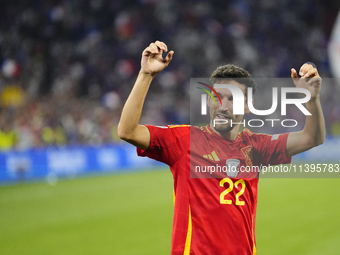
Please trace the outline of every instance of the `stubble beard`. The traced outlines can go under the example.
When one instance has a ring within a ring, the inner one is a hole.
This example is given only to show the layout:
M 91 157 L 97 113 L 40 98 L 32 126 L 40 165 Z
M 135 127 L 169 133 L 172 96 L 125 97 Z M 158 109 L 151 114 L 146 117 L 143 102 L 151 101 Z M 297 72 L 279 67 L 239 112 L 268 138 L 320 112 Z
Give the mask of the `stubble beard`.
M 217 132 L 222 133 L 227 133 L 231 131 L 231 130 L 237 126 L 237 124 L 234 124 L 235 123 L 243 121 L 241 117 L 239 121 L 238 119 L 238 116 L 236 116 L 232 119 L 228 119 L 228 123 L 224 124 L 216 124 L 214 128 Z M 231 127 L 231 121 L 233 122 L 233 125 Z M 213 119 L 211 121 L 213 124 Z

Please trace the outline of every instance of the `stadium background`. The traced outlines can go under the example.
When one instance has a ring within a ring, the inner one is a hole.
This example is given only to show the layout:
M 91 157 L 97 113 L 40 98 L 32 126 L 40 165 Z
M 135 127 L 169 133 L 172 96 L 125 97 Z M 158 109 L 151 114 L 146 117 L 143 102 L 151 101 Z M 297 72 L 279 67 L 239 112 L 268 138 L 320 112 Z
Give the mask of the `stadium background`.
M 170 249 L 172 210 L 172 177 L 164 166 L 149 160 L 136 157 L 135 150 L 117 139 L 116 129 L 122 107 L 132 87 L 139 69 L 141 52 L 151 41 L 160 40 L 166 42 L 169 48 L 175 51 L 174 59 L 166 70 L 157 76 L 148 94 L 141 122 L 156 125 L 189 123 L 188 88 L 191 77 L 208 77 L 217 66 L 231 62 L 247 69 L 256 77 L 289 77 L 291 67 L 299 68 L 307 60 L 315 63 L 323 77 L 336 78 L 340 67 L 330 62 L 329 54 L 339 54 L 339 50 L 329 51 L 336 20 L 339 10 L 336 1 L 292 1 L 288 0 L 228 1 L 171 1 L 163 0 L 117 1 L 94 0 L 88 1 L 18 1 L 1 1 L 0 16 L 0 54 L 1 59 L 0 86 L 0 150 L 0 254 L 168 254 Z M 257 223 L 257 241 L 260 254 L 338 254 L 340 233 L 339 209 L 337 191 L 338 179 L 264 179 L 260 181 Z M 339 163 L 340 107 L 338 101 L 340 88 L 335 81 L 323 90 L 321 98 L 327 125 L 327 144 L 297 159 L 304 163 L 313 159 Z

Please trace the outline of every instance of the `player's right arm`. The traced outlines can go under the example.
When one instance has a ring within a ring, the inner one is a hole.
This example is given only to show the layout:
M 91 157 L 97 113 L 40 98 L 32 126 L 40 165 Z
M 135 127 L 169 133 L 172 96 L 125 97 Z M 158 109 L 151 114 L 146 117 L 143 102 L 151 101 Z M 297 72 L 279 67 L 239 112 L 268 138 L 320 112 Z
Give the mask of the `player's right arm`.
M 163 60 L 162 55 L 163 51 L 167 52 L 167 45 L 159 40 L 154 43 L 152 43 L 142 52 L 141 69 L 133 88 L 124 106 L 118 126 L 118 134 L 120 138 L 132 144 L 141 149 L 145 150 L 149 147 L 150 141 L 150 133 L 147 127 L 139 124 L 139 122 L 145 98 L 152 80 L 156 74 L 160 72 L 167 67 L 171 60 L 174 53 L 171 50 Z

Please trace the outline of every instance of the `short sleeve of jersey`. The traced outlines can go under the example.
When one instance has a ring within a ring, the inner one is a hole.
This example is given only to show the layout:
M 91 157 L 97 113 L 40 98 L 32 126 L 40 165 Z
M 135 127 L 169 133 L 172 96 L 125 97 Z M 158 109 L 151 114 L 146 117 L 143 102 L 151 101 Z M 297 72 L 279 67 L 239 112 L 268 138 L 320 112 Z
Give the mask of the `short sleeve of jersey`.
M 253 134 L 255 137 L 255 143 L 253 144 L 255 151 L 255 158 L 258 165 L 262 164 L 263 165 L 269 165 L 287 164 L 291 162 L 291 157 L 287 157 L 286 152 L 286 145 L 289 132 L 283 134 L 272 135 L 260 134 Z
M 179 160 L 190 147 L 190 125 L 164 126 L 160 127 L 158 126 L 146 125 L 150 132 L 150 144 L 148 149 L 144 150 L 137 148 L 137 152 L 138 156 L 146 156 L 150 158 L 154 159 L 167 164 L 171 166 Z

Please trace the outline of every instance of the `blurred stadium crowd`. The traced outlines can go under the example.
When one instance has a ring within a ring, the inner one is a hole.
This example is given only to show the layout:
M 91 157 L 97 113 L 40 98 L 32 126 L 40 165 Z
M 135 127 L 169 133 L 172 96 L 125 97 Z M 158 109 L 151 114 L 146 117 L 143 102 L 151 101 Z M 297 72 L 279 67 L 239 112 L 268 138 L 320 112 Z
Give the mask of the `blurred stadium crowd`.
M 174 59 L 167 69 L 156 77 L 146 101 L 142 122 L 152 124 L 189 123 L 189 111 L 188 92 L 190 77 L 208 77 L 217 66 L 231 62 L 249 70 L 254 77 L 290 77 L 290 67 L 298 68 L 307 61 L 315 62 L 323 77 L 331 77 L 327 51 L 328 40 L 338 11 L 330 1 L 306 0 L 288 0 L 182 1 L 160 0 L 91 0 L 87 1 L 75 0 L 52 1 L 34 0 L 29 1 L 18 0 L 14 1 L 2 1 L 0 9 L 0 48 L 1 52 L 0 97 L 1 106 L 0 121 L 0 150 L 7 150 L 13 148 L 24 149 L 49 145 L 105 144 L 119 141 L 115 131 L 123 104 L 129 94 L 139 70 L 141 53 L 150 42 L 161 39 L 175 52 Z M 334 83 L 330 88 L 326 89 L 322 98 L 326 117 L 328 134 L 339 135 L 340 108 L 337 104 L 339 90 Z

